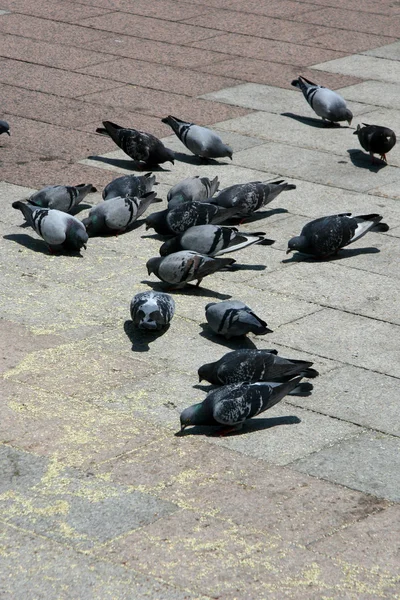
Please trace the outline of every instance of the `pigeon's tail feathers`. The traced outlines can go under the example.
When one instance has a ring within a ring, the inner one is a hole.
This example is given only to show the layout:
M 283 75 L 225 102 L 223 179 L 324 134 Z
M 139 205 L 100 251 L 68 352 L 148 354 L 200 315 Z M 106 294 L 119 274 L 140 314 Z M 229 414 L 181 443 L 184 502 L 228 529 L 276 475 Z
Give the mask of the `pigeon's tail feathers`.
M 253 312 L 247 312 L 242 314 L 247 324 L 251 327 L 250 331 L 255 334 L 260 335 L 264 335 L 268 333 L 272 333 L 274 331 L 267 327 L 267 323 L 259 317 Z
M 357 240 L 364 236 L 366 233 L 372 229 L 375 231 L 379 231 L 380 222 L 383 217 L 378 214 L 373 213 L 366 215 L 358 215 L 353 218 L 357 222 L 357 226 L 355 230 L 354 234 L 349 243 L 352 243 Z M 384 228 L 382 231 L 385 231 L 386 227 L 389 227 L 385 224 L 383 224 Z
M 214 260 L 218 260 L 218 262 L 220 266 L 220 268 L 228 267 L 232 265 L 236 262 L 236 260 L 232 258 L 219 258 L 219 257 Z
M 271 245 L 275 243 L 275 240 L 270 239 L 266 238 L 265 238 L 261 240 L 257 242 L 256 241 L 256 245 Z
M 285 191 L 296 189 L 297 186 L 294 184 L 292 184 L 286 183 L 283 189 Z
M 300 88 L 300 84 L 299 79 L 294 79 L 293 81 L 292 79 L 291 85 L 295 87 Z
M 12 203 L 13 208 L 21 211 L 24 217 L 29 224 L 33 227 L 33 225 L 32 212 L 38 208 L 34 205 L 25 203 L 19 200 Z
M 177 136 L 179 137 L 181 131 L 183 126 L 187 125 L 191 125 L 190 124 L 171 115 L 170 115 L 165 118 L 162 119 L 162 122 L 169 125 Z
M 98 191 L 96 187 L 92 185 L 91 186 L 91 190 L 90 188 L 89 193 L 94 193 Z
M 301 382 L 289 392 L 289 395 L 304 396 L 309 396 L 312 390 L 313 390 L 313 386 L 314 385 L 309 382 Z
M 307 378 L 315 378 L 319 376 L 319 372 L 315 369 L 311 368 L 308 368 L 303 371 L 302 370 L 302 375 Z
M 267 402 L 262 409 L 263 411 L 268 409 L 277 404 L 283 398 L 288 394 L 289 394 L 299 386 L 302 376 L 299 376 L 287 382 L 283 383 L 276 383 L 266 382 L 266 384 L 269 388 L 273 387 L 273 393 L 269 395 Z M 261 382 L 252 385 L 258 385 L 262 386 L 264 384 Z
M 123 129 L 122 127 L 109 121 L 103 121 L 103 128 L 98 128 L 97 127 L 96 132 L 102 134 L 107 135 L 113 139 L 113 141 L 118 130 Z
M 107 135 L 108 137 L 108 133 L 106 129 L 102 127 L 98 127 L 97 129 L 96 127 L 96 133 L 102 134 L 103 135 Z
M 378 223 L 371 228 L 371 231 L 378 232 L 387 232 L 389 229 L 389 225 L 385 223 Z

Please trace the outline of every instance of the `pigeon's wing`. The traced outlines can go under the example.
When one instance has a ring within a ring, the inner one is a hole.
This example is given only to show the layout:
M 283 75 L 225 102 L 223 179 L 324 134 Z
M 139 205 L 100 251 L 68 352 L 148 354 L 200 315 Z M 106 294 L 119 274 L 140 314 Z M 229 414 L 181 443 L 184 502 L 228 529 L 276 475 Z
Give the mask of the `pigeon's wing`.
M 257 404 L 252 403 L 254 399 L 247 394 L 248 386 L 241 384 L 236 385 L 227 385 L 214 392 L 213 403 L 213 416 L 215 421 L 223 425 L 231 426 L 242 423 L 259 412 Z

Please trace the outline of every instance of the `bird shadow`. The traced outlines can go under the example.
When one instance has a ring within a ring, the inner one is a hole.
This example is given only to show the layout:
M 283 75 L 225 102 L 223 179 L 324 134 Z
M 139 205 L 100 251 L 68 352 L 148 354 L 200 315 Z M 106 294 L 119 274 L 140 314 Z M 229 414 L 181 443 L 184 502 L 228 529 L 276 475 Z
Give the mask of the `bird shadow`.
M 25 234 L 9 234 L 3 236 L 3 239 L 13 241 L 33 251 L 47 255 L 67 255 L 69 256 L 83 258 L 83 257 L 80 251 L 66 250 L 62 249 L 58 250 L 50 250 L 48 245 L 42 240 L 37 239 Z
M 190 155 L 180 152 L 175 152 L 175 159 L 181 162 L 197 166 L 202 165 L 225 165 L 230 163 L 226 161 L 225 162 L 221 162 L 211 158 L 200 157 L 195 155 Z
M 229 265 L 229 269 L 224 269 L 224 271 L 236 271 L 243 270 L 258 271 L 262 271 L 266 269 L 265 265 L 258 264 L 252 265 L 247 264 L 235 263 L 236 264 Z
M 215 298 L 223 300 L 227 300 L 233 297 L 227 294 L 223 294 L 207 288 L 202 287 L 198 287 L 194 285 L 187 284 L 184 288 L 168 288 L 168 283 L 155 282 L 147 280 L 142 280 L 141 283 L 146 284 L 156 291 L 162 291 L 181 295 L 185 295 L 206 297 Z
M 127 320 L 124 324 L 124 330 L 132 345 L 132 352 L 147 352 L 150 348 L 150 344 L 160 337 L 166 333 L 170 326 L 168 323 L 163 329 L 154 331 L 148 330 L 142 330 L 135 326 L 132 320 Z
M 207 323 L 203 323 L 199 325 L 202 329 L 200 336 L 208 340 L 218 344 L 229 348 L 233 350 L 246 349 L 257 349 L 257 347 L 254 343 L 249 337 L 245 336 L 236 336 L 232 338 L 228 339 L 223 336 L 215 334 L 211 329 Z
M 289 259 L 283 259 L 281 263 L 290 264 L 296 262 L 327 262 L 345 259 L 360 255 L 367 254 L 375 254 L 380 253 L 380 249 L 373 247 L 367 247 L 363 248 L 344 248 L 339 251 L 338 254 L 326 257 L 326 258 L 315 257 L 299 252 L 295 254 Z
M 174 235 L 164 235 L 155 233 L 153 234 L 146 234 L 141 236 L 142 239 L 152 239 L 163 242 L 167 240 L 168 239 L 175 237 Z
M 123 169 L 133 171 L 158 171 L 162 172 L 166 171 L 170 171 L 170 169 L 166 169 L 158 165 L 145 165 L 139 162 L 132 160 L 124 159 L 120 159 L 98 155 L 91 155 L 87 158 L 94 161 L 100 162 Z
M 85 210 L 90 209 L 94 206 L 93 205 L 86 203 L 80 203 L 80 204 L 74 207 L 73 208 L 69 213 L 69 214 L 74 215 L 76 215 Z
M 380 159 L 374 158 L 379 162 L 371 162 L 371 158 L 370 155 L 363 152 L 361 150 L 352 148 L 347 150 L 350 159 L 353 165 L 359 168 L 367 169 L 371 172 L 377 173 L 384 167 L 388 166 L 386 162 Z
M 101 238 L 119 237 L 120 236 L 128 233 L 137 229 L 143 225 L 144 225 L 145 221 L 145 219 L 139 219 L 136 221 L 123 231 L 109 232 L 90 234 L 91 233 L 88 234 L 90 238 L 100 237 Z
M 310 126 L 324 129 L 325 128 L 350 128 L 347 126 L 342 126 L 338 123 L 333 123 L 312 117 L 297 115 L 293 113 L 289 112 L 285 112 L 283 113 L 279 113 L 283 116 L 291 118 L 297 121 Z
M 296 416 L 289 415 L 280 417 L 251 419 L 245 422 L 240 430 L 233 431 L 227 435 L 221 434 L 224 429 L 220 427 L 200 426 L 195 426 L 175 433 L 175 437 L 182 437 L 190 435 L 203 435 L 207 437 L 229 437 L 250 434 L 259 431 L 264 430 L 283 425 L 292 425 L 301 423 L 301 419 Z

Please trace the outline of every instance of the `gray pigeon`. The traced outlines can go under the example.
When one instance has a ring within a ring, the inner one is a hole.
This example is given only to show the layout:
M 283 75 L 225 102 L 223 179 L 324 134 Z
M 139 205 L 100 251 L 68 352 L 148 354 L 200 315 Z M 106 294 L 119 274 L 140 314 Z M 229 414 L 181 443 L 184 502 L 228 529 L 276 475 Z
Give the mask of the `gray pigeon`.
M 0 136 L 2 133 L 6 133 L 10 136 L 10 128 L 9 123 L 3 120 L 0 120 Z
M 313 255 L 320 258 L 324 258 L 338 253 L 341 248 L 350 244 L 359 239 L 369 231 L 388 231 L 389 227 L 384 223 L 380 223 L 383 217 L 377 214 L 362 215 L 352 217 L 350 212 L 337 215 L 322 217 L 307 223 L 303 228 L 300 235 L 290 239 L 288 245 L 287 254 L 295 250 L 307 254 Z
M 231 160 L 233 152 L 229 146 L 225 145 L 219 135 L 213 131 L 205 127 L 199 126 L 193 123 L 183 121 L 170 115 L 162 120 L 162 122 L 168 124 L 183 144 L 195 155 L 205 158 L 212 158 L 229 157 Z
M 211 256 L 217 256 L 239 250 L 253 244 L 264 245 L 270 245 L 274 243 L 274 240 L 264 238 L 264 233 L 251 233 L 239 232 L 237 228 L 226 227 L 209 224 L 196 226 L 191 227 L 179 235 L 166 241 L 160 248 L 160 255 L 163 256 L 182 250 L 190 250 Z
M 141 198 L 133 197 L 123 197 L 112 198 L 107 201 L 102 202 L 92 208 L 89 213 L 88 217 L 82 221 L 90 237 L 97 235 L 108 234 L 117 234 L 125 231 L 145 212 L 156 196 L 156 192 L 147 192 Z
M 50 250 L 58 251 L 62 249 L 69 250 L 80 250 L 83 246 L 86 250 L 86 244 L 88 240 L 88 235 L 82 222 L 77 219 L 73 216 L 58 210 L 39 208 L 21 201 L 17 201 L 12 204 L 13 208 L 21 210 L 27 222 L 44 240 L 48 245 Z
M 302 377 L 297 377 L 284 383 L 276 382 L 260 382 L 248 384 L 244 383 L 225 385 L 209 393 L 203 402 L 188 407 L 180 414 L 181 431 L 190 425 L 197 426 L 225 426 L 218 434 L 223 435 L 241 429 L 245 421 L 265 411 L 275 405 L 285 396 L 291 392 L 294 392 L 299 385 Z
M 299 375 L 311 378 L 318 376 L 318 371 L 311 368 L 313 363 L 308 361 L 289 359 L 277 356 L 278 352 L 276 350 L 241 349 L 225 354 L 222 358 L 215 362 L 202 365 L 198 370 L 199 381 L 206 380 L 212 384 L 221 385 L 240 383 L 251 383 L 259 381 L 285 381 Z
M 370 125 L 363 123 L 364 127 L 357 126 L 357 130 L 353 133 L 358 136 L 359 141 L 364 150 L 366 150 L 370 154 L 373 164 L 374 160 L 374 154 L 379 154 L 381 159 L 387 162 L 386 155 L 394 146 L 396 143 L 396 136 L 393 130 L 386 127 L 374 125 Z
M 190 227 L 197 225 L 211 224 L 217 224 L 230 219 L 236 215 L 237 211 L 234 207 L 228 209 L 204 202 L 186 202 L 177 206 L 170 210 L 167 209 L 163 211 L 153 213 L 146 218 L 146 229 L 153 228 L 158 234 L 165 235 L 178 234 L 184 232 Z
M 233 207 L 237 209 L 237 216 L 248 216 L 268 204 L 283 191 L 296 189 L 296 185 L 287 183 L 282 180 L 272 182 L 252 182 L 234 185 L 224 189 L 214 198 L 209 201 L 222 207 L 229 208 Z
M 103 200 L 109 200 L 110 198 L 121 197 L 142 197 L 146 192 L 151 192 L 155 183 L 156 176 L 151 173 L 146 174 L 141 176 L 127 175 L 122 176 L 115 179 L 106 185 L 102 193 Z
M 350 126 L 353 116 L 352 112 L 348 109 L 344 98 L 337 93 L 329 89 L 314 83 L 301 76 L 299 78 L 292 81 L 291 85 L 300 89 L 308 103 L 315 113 L 323 119 L 332 123 L 343 121 L 347 121 Z
M 108 135 L 127 155 L 135 161 L 143 163 L 149 168 L 168 161 L 174 163 L 175 155 L 173 151 L 165 147 L 163 143 L 154 135 L 130 128 L 125 128 L 108 121 L 103 121 L 104 128 L 97 128 L 96 132 L 102 134 Z
M 160 330 L 166 327 L 170 323 L 175 311 L 175 303 L 172 297 L 168 294 L 162 292 L 152 291 L 145 291 L 135 295 L 131 301 L 130 308 L 131 317 L 133 322 L 139 329 L 152 330 Z
M 264 335 L 273 331 L 267 327 L 267 323 L 261 319 L 246 305 L 240 301 L 230 300 L 217 303 L 210 303 L 206 305 L 205 310 L 206 319 L 211 329 L 216 333 L 229 339 L 232 337 L 245 335 L 250 332 L 259 335 Z
M 28 203 L 39 207 L 59 210 L 68 213 L 84 199 L 87 195 L 87 194 L 96 192 L 98 190 L 91 184 L 79 184 L 75 186 L 54 185 L 45 187 L 31 195 L 28 199 Z
M 178 204 L 190 201 L 204 201 L 213 196 L 218 189 L 219 183 L 217 175 L 212 181 L 206 177 L 193 176 L 195 177 L 189 177 L 172 187 L 169 191 L 167 197 L 169 210 L 177 206 Z
M 164 257 L 154 257 L 147 261 L 146 266 L 149 274 L 154 273 L 160 280 L 169 284 L 175 288 L 183 287 L 187 283 L 196 279 L 198 287 L 204 277 L 223 269 L 235 263 L 235 260 L 231 258 L 214 258 L 191 251 L 181 251 Z

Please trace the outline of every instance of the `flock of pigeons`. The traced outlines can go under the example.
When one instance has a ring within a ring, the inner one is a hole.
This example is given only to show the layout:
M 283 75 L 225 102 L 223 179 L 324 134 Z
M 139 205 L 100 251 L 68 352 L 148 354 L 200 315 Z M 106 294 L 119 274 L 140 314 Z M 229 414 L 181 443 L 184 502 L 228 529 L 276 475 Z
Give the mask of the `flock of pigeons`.
M 204 277 L 222 270 L 231 270 L 235 259 L 219 257 L 253 244 L 268 245 L 275 243 L 261 232 L 249 233 L 220 224 L 235 219 L 241 223 L 284 191 L 294 190 L 296 186 L 283 181 L 255 182 L 233 185 L 218 192 L 219 180 L 196 176 L 185 179 L 170 189 L 167 197 L 168 208 L 151 214 L 145 219 L 146 227 L 167 238 L 160 248 L 160 256 L 150 258 L 146 264 L 149 275 L 153 273 L 172 290 L 197 280 L 197 287 Z M 199 377 L 219 387 L 208 394 L 205 400 L 184 410 L 180 418 L 182 431 L 188 425 L 224 426 L 217 432 L 221 435 L 241 428 L 246 420 L 268 409 L 288 394 L 308 394 L 313 386 L 309 383 L 300 383 L 303 377 L 312 378 L 318 375 L 311 362 L 280 357 L 276 350 L 241 349 L 226 354 L 219 361 L 201 366 L 198 371 Z M 26 221 L 45 241 L 51 251 L 78 251 L 87 244 L 90 236 L 127 232 L 152 203 L 160 201 L 153 190 L 157 180 L 151 172 L 141 176 L 129 175 L 116 178 L 103 189 L 102 196 L 104 201 L 92 207 L 87 217 L 82 222 L 70 213 L 89 193 L 97 191 L 91 184 L 48 186 L 35 193 L 25 201 L 15 201 L 12 206 L 21 211 Z M 379 214 L 353 216 L 346 213 L 316 219 L 306 224 L 299 235 L 289 240 L 287 252 L 295 250 L 322 259 L 333 255 L 371 230 L 388 231 Z M 174 163 L 175 154 L 153 135 L 104 121 L 97 132 L 108 136 L 129 156 L 143 168 L 149 169 L 167 161 Z M 271 332 L 266 323 L 242 302 L 234 300 L 208 304 L 205 310 L 208 325 L 214 333 L 226 337 L 243 336 L 250 332 L 261 335 Z M 132 300 L 130 308 L 133 322 L 139 328 L 154 331 L 165 330 L 174 315 L 175 304 L 171 294 L 151 290 L 139 293 Z M 163 119 L 190 151 L 205 160 L 226 157 L 232 158 L 232 149 L 212 130 L 169 116 Z M 291 83 L 299 88 L 316 114 L 331 124 L 346 121 L 350 124 L 353 116 L 342 97 L 335 92 L 300 77 Z M 364 124 L 355 131 L 362 147 L 373 157 L 378 153 L 383 161 L 396 142 L 395 132 L 385 127 Z M 0 120 L 0 133 L 10 133 L 8 123 Z

